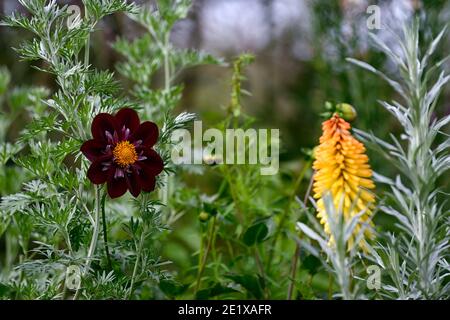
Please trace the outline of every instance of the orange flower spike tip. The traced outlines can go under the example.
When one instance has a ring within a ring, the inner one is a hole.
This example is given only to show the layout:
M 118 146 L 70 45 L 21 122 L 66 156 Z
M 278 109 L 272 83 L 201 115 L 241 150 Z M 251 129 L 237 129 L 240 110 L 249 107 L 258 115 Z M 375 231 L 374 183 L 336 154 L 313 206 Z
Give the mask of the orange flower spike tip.
M 337 210 L 342 202 L 342 212 L 346 221 L 350 218 L 363 212 L 360 218 L 360 224 L 356 227 L 353 235 L 349 240 L 349 247 L 351 247 L 361 228 L 361 224 L 370 220 L 375 200 L 374 194 L 369 190 L 375 188 L 372 178 L 372 171 L 368 162 L 368 156 L 365 154 L 366 150 L 363 144 L 353 137 L 350 131 L 351 127 L 349 123 L 342 118 L 336 113 L 332 118 L 322 123 L 323 134 L 320 139 L 320 144 L 315 150 L 315 160 L 313 166 L 315 171 L 313 191 L 315 200 L 317 198 L 317 215 L 324 227 L 325 232 L 330 234 L 330 228 L 327 219 L 323 197 L 326 192 L 330 192 Z M 370 228 L 366 228 L 364 232 L 365 238 L 374 238 Z M 364 239 L 358 244 L 364 248 Z

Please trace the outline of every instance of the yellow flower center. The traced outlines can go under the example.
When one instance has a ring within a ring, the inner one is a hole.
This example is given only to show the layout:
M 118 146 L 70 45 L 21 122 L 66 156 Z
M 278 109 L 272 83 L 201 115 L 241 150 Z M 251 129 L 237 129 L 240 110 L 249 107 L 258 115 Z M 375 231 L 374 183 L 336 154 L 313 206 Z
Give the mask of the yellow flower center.
M 138 160 L 138 156 L 135 148 L 133 144 L 132 144 L 128 141 L 120 141 L 115 147 L 113 151 L 113 155 L 116 163 L 121 166 L 125 167 L 134 163 Z

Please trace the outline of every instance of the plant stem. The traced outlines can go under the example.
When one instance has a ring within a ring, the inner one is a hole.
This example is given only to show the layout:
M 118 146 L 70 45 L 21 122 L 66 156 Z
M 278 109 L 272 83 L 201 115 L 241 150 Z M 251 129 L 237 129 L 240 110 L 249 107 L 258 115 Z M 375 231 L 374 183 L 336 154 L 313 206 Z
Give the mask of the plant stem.
M 269 248 L 269 254 L 266 266 L 267 272 L 269 273 L 273 257 L 274 252 L 279 238 L 284 227 L 285 222 L 291 209 L 292 203 L 295 198 L 296 192 L 305 175 L 311 164 L 311 160 L 308 160 L 303 167 L 297 179 L 294 184 L 293 188 L 290 194 L 284 211 L 277 229 L 275 232 L 273 240 L 271 245 Z
M 11 232 L 6 232 L 5 235 L 5 263 L 4 274 L 6 275 L 11 271 L 14 259 L 13 251 L 12 247 L 13 243 L 14 242 L 10 240 L 13 238 L 10 233 Z
M 218 279 L 220 275 L 219 274 L 219 263 L 217 263 L 217 255 L 216 246 L 217 232 L 214 232 L 213 234 L 212 247 L 212 257 L 214 265 L 214 274 L 216 278 L 217 279 Z
M 84 56 L 84 64 L 86 69 L 88 68 L 89 64 L 90 46 L 90 33 L 89 33 L 86 40 Z M 87 7 L 85 5 L 85 18 L 87 22 L 89 19 L 89 15 Z
M 225 166 L 222 166 L 222 171 L 224 175 L 227 182 L 228 182 L 231 195 L 232 198 L 235 205 L 236 212 L 236 216 L 238 219 L 241 225 L 245 225 L 245 217 L 241 208 L 240 204 L 240 200 L 238 194 L 236 194 L 236 188 L 234 184 L 234 182 L 227 165 L 223 165 Z
M 328 300 L 332 300 L 332 290 L 333 292 L 332 286 L 333 284 L 331 271 L 328 276 L 329 276 L 328 279 Z
M 83 273 L 87 273 L 91 263 L 92 257 L 94 255 L 98 239 L 99 232 L 100 212 L 100 191 L 101 187 L 99 186 L 95 186 L 95 200 L 96 206 L 94 220 L 95 224 L 94 225 L 93 234 L 91 242 L 88 253 L 86 267 Z
M 100 200 L 100 186 L 96 185 L 95 188 L 95 213 L 93 229 L 93 233 L 89 249 L 85 266 L 83 273 L 84 277 L 87 273 L 91 262 L 91 258 L 95 250 L 97 244 L 99 229 L 99 222 Z M 84 58 L 84 64 L 86 69 L 88 68 L 89 62 L 90 37 L 90 32 L 86 40 Z M 77 289 L 73 299 L 76 300 L 80 292 L 80 287 Z M 89 15 L 86 5 L 85 8 L 85 19 L 88 20 Z M 81 124 L 79 124 L 81 131 Z M 79 120 L 79 117 L 76 118 Z
M 170 35 L 169 33 L 166 37 L 164 47 L 163 49 L 164 53 L 164 70 L 165 84 L 165 88 L 166 94 L 170 89 L 171 76 L 170 73 L 170 60 L 169 53 L 170 41 L 169 37 Z
M 171 82 L 170 65 L 169 47 L 170 45 L 170 32 L 165 37 L 164 43 L 161 48 L 163 52 L 164 64 L 164 94 L 169 95 Z M 160 197 L 162 204 L 166 206 L 167 211 L 169 215 L 167 218 L 167 221 L 171 221 L 170 220 L 172 213 L 168 205 L 170 194 L 170 178 L 168 173 L 164 174 L 162 178 L 165 183 L 164 183 L 160 192 Z
M 204 271 L 208 255 L 214 235 L 216 224 L 216 216 L 212 217 L 213 221 L 209 231 L 208 238 L 208 242 L 203 256 L 201 262 L 200 267 L 198 271 L 196 285 L 195 290 L 195 294 L 197 293 L 200 286 L 201 281 L 201 277 Z
M 292 260 L 291 269 L 290 276 L 291 274 L 291 281 L 288 289 L 287 300 L 291 300 L 294 287 L 297 269 L 297 264 L 299 259 L 300 251 L 300 244 L 296 242 L 296 249 Z M 306 207 L 312 188 L 314 180 L 314 173 L 311 177 L 309 185 L 306 193 L 303 202 L 305 206 Z
M 291 280 L 290 281 L 289 288 L 288 286 L 287 300 L 292 300 L 292 296 L 295 284 L 296 273 L 297 269 L 297 265 L 299 258 L 300 251 L 300 247 L 297 243 L 294 255 L 292 259 L 290 276 Z
M 140 258 L 141 258 L 141 253 L 143 245 L 145 239 L 146 229 L 144 229 L 141 234 L 140 241 L 139 239 L 139 244 L 137 247 L 137 254 L 132 276 L 131 281 L 128 297 L 128 299 L 130 299 L 134 291 L 134 285 Z
M 101 187 L 97 185 L 95 187 L 95 213 L 94 218 L 93 233 L 86 260 L 85 266 L 83 272 L 83 277 L 88 273 L 93 255 L 94 255 L 97 244 L 98 237 L 99 233 L 100 211 L 101 202 L 100 199 L 100 191 Z M 75 294 L 73 299 L 76 300 L 80 292 L 80 288 L 78 288 Z
M 105 205 L 107 194 L 106 192 L 105 192 L 102 198 L 101 204 L 102 214 L 103 234 L 104 240 L 105 252 L 109 269 L 112 270 L 112 265 L 109 250 L 108 241 L 107 230 L 107 226 L 105 212 Z
M 259 253 L 257 244 L 254 248 L 255 254 L 255 258 L 256 264 L 258 268 L 260 274 L 262 278 L 264 289 L 264 297 L 265 299 L 269 299 L 269 294 L 267 285 L 265 283 L 266 275 L 262 261 L 262 260 Z

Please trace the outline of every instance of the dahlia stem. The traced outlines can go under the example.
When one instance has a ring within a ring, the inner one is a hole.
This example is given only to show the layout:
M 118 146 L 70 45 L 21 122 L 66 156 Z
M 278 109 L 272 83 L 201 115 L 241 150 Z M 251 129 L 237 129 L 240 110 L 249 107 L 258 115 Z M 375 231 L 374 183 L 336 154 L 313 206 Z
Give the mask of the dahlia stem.
M 107 226 L 105 212 L 105 205 L 107 193 L 106 194 L 106 190 L 102 198 L 101 204 L 102 214 L 103 234 L 104 240 L 105 252 L 109 269 L 112 270 L 112 265 L 109 250 L 108 241 L 107 230 Z

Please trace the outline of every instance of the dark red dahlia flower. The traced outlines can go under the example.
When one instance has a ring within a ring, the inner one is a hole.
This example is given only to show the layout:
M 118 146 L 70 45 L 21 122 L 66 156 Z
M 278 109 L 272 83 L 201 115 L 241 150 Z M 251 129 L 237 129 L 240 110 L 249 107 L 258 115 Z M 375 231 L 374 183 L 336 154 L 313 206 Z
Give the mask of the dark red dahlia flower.
M 94 119 L 91 128 L 93 139 L 85 142 L 81 147 L 81 152 L 92 162 L 86 174 L 93 184 L 107 183 L 107 190 L 111 198 L 121 197 L 128 189 L 135 198 L 143 191 L 150 192 L 155 189 L 156 176 L 162 172 L 164 166 L 161 158 L 153 148 L 158 139 L 159 133 L 157 125 L 149 121 L 141 123 L 137 114 L 133 109 L 123 108 L 114 115 L 104 113 L 98 114 Z

